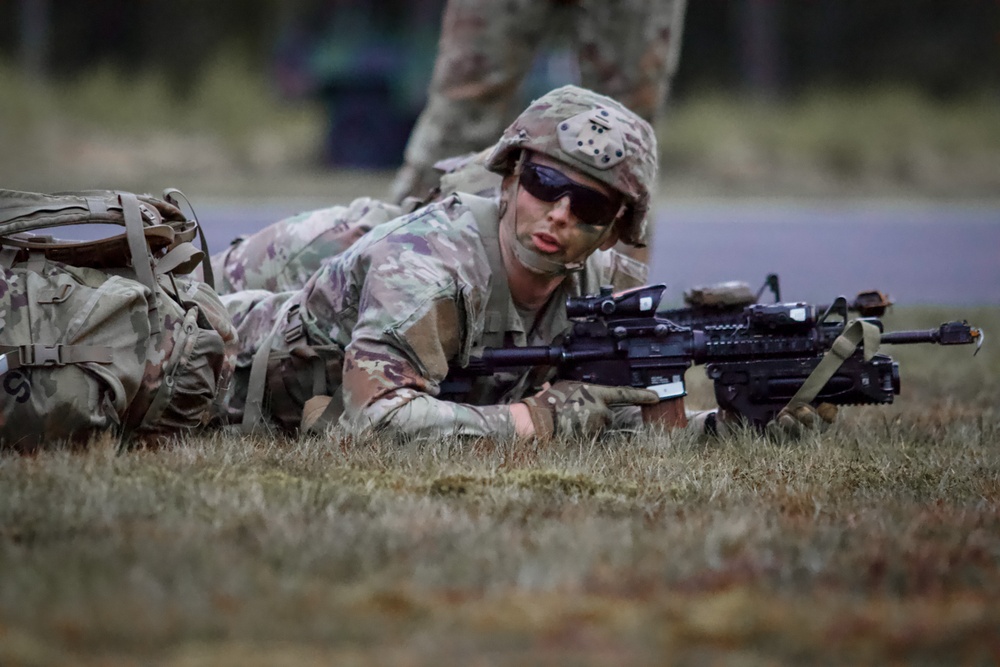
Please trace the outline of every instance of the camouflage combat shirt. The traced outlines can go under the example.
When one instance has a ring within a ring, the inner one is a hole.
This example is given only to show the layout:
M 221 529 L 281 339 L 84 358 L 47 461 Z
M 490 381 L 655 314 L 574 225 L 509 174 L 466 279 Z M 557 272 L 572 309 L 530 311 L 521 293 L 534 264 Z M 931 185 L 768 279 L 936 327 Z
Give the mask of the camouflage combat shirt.
M 564 306 L 567 296 L 595 293 L 603 283 L 622 289 L 644 283 L 646 267 L 614 251 L 593 253 L 582 272 L 569 276 L 538 313 L 520 313 L 512 300 L 500 254 L 498 200 L 459 193 L 373 228 L 344 252 L 326 261 L 300 291 L 273 294 L 261 291 L 242 292 L 224 297 L 236 322 L 242 349 L 237 364 L 237 378 L 226 399 L 231 418 L 238 415 L 245 397 L 250 364 L 258 348 L 270 337 L 272 355 L 289 347 L 288 335 L 269 335 L 274 327 L 285 327 L 291 313 L 297 313 L 308 344 L 338 351 L 342 385 L 326 388 L 342 406 L 340 424 L 356 434 L 375 429 L 409 436 L 436 437 L 454 434 L 506 436 L 514 432 L 508 405 L 532 393 L 548 378 L 546 369 L 525 369 L 478 379 L 461 402 L 437 398 L 450 364 L 463 365 L 485 347 L 549 344 L 570 328 Z

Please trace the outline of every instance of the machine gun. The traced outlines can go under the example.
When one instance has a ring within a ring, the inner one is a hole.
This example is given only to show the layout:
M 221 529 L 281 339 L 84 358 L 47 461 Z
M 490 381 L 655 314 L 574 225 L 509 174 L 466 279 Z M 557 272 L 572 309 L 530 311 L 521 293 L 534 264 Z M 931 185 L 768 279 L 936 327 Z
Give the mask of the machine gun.
M 775 273 L 769 273 L 757 291 L 753 292 L 748 284 L 742 281 L 729 281 L 717 284 L 694 287 L 684 292 L 685 307 L 657 311 L 659 315 L 680 325 L 695 328 L 713 325 L 740 324 L 744 319 L 744 310 L 749 306 L 760 303 L 765 292 L 769 291 L 775 304 L 782 302 L 779 276 Z M 853 300 L 847 303 L 848 310 L 862 317 L 881 317 L 893 303 L 884 292 L 877 290 L 860 291 Z M 816 306 L 822 312 L 828 309 L 832 304 Z
M 685 327 L 655 312 L 666 286 L 658 284 L 615 293 L 604 287 L 599 295 L 569 298 L 566 305 L 568 316 L 575 320 L 572 330 L 559 345 L 487 349 L 465 367 L 453 367 L 442 385 L 442 396 L 456 395 L 470 387 L 474 377 L 493 374 L 501 368 L 555 366 L 557 378 L 597 384 L 646 388 L 658 393 L 663 403 L 678 403 L 664 400 L 685 396 L 684 373 L 693 364 L 704 364 L 720 407 L 740 415 L 759 429 L 771 421 L 799 390 L 848 326 L 848 301 L 842 296 L 822 311 L 808 303 L 755 304 L 745 308 L 739 324 L 707 325 L 700 328 Z M 900 391 L 899 364 L 886 354 L 868 354 L 854 348 L 810 401 L 814 406 L 822 402 L 837 404 L 889 404 Z M 864 318 L 877 328 L 881 344 L 934 343 L 944 345 L 983 344 L 983 331 L 964 322 L 952 321 L 930 330 L 885 332 L 879 319 Z M 654 411 L 645 415 L 647 421 L 665 416 Z M 675 423 L 683 423 L 683 415 L 672 414 Z

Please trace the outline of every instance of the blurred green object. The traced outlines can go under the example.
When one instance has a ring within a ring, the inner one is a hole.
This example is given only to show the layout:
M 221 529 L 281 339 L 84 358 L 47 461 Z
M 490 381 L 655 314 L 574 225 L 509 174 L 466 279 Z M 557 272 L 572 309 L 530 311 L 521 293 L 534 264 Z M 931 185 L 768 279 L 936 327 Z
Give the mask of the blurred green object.
M 328 125 L 322 159 L 328 165 L 368 168 L 392 167 L 400 162 L 404 145 L 419 110 L 424 103 L 435 56 L 441 3 L 437 0 L 419 3 L 394 3 L 400 6 L 388 7 L 356 2 L 337 3 L 316 14 L 305 13 L 293 20 L 289 30 L 279 41 L 277 69 L 278 81 L 285 93 L 292 96 L 316 96 L 322 103 L 326 111 Z

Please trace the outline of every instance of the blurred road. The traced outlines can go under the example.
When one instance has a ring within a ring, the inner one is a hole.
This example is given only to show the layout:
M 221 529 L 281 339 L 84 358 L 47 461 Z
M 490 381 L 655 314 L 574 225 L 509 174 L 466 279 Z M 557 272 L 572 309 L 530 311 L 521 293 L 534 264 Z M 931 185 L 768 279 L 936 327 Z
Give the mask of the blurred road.
M 851 296 L 864 289 L 881 289 L 901 305 L 1000 305 L 1000 206 L 873 201 L 807 202 L 756 200 L 666 201 L 657 210 L 651 281 L 669 285 L 663 305 L 679 305 L 683 290 L 693 285 L 745 279 L 755 290 L 770 271 L 780 274 L 783 300 L 827 302 L 839 294 Z M 236 235 L 247 234 L 294 213 L 335 203 L 304 201 L 271 201 L 258 205 L 212 201 L 196 206 L 213 252 L 223 249 Z
M 828 301 L 839 294 L 852 296 L 861 290 L 878 289 L 888 293 L 899 305 L 1000 305 L 1000 207 L 873 202 L 817 203 L 802 204 L 730 201 L 669 206 L 658 210 L 652 278 L 668 285 L 669 300 L 680 300 L 683 290 L 693 285 L 737 279 L 747 281 L 756 290 L 770 271 L 780 274 L 783 300 Z

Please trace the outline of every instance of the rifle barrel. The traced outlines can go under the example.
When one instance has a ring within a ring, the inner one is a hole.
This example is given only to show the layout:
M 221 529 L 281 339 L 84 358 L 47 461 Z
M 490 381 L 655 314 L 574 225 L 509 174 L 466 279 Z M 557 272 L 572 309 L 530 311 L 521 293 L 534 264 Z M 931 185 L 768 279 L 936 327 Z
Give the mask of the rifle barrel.
M 560 346 L 555 345 L 551 346 L 535 346 L 485 349 L 481 361 L 488 367 L 508 367 L 550 365 L 558 364 L 563 358 L 564 349 Z
M 966 322 L 947 322 L 935 329 L 891 332 L 882 334 L 880 339 L 883 344 L 937 343 L 943 345 L 951 345 L 968 344 L 982 341 L 982 333 L 980 329 L 971 326 Z

